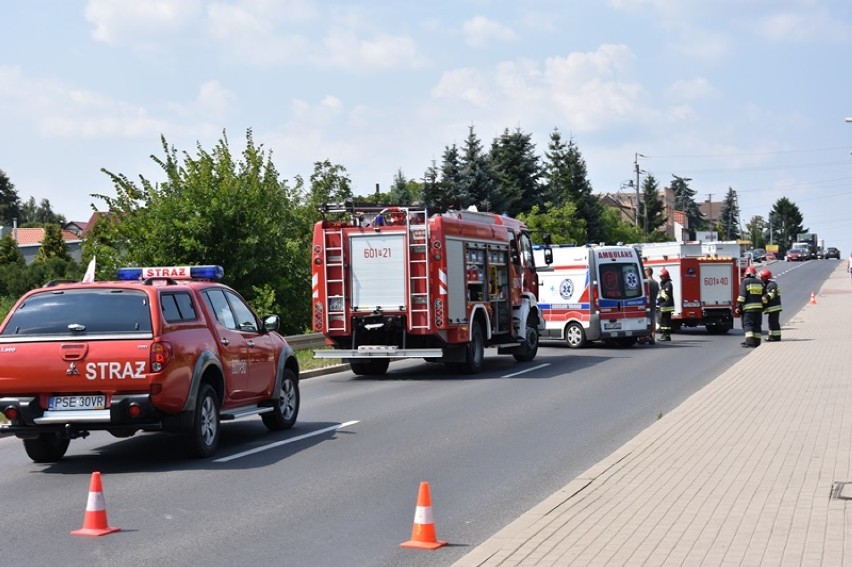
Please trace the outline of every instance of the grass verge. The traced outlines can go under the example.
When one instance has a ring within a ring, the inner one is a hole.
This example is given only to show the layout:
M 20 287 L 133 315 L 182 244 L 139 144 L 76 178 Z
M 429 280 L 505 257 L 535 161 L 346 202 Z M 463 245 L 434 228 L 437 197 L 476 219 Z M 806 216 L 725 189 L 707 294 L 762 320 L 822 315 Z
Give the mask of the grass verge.
M 313 357 L 313 350 L 328 350 L 332 347 L 323 347 L 325 348 L 317 349 L 313 348 L 296 350 L 296 355 L 300 370 L 303 371 L 337 365 L 342 363 L 342 359 L 334 358 L 329 359 L 323 358 L 317 359 Z

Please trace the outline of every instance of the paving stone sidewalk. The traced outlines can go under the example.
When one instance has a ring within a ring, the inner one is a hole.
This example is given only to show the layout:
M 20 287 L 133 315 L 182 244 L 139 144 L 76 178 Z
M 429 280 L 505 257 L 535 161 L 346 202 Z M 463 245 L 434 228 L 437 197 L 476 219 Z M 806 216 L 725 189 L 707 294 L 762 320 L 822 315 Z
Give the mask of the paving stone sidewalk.
M 459 560 L 455 566 L 570 565 L 725 565 L 754 566 L 776 565 L 833 566 L 852 565 L 852 499 L 852 459 L 852 374 L 848 367 L 852 346 L 852 290 L 845 262 L 841 262 L 816 296 L 816 304 L 808 304 L 785 325 L 781 343 L 765 343 L 737 362 L 734 366 L 632 440 Z

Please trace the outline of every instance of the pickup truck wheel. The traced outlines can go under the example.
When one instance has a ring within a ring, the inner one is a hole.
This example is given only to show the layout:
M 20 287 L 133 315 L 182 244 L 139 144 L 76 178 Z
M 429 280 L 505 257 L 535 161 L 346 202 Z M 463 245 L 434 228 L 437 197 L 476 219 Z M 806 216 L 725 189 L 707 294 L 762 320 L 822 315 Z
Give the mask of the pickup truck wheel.
M 206 458 L 214 454 L 218 445 L 220 433 L 219 408 L 219 400 L 213 388 L 208 384 L 202 384 L 198 393 L 191 432 L 184 437 L 184 446 L 189 456 L 197 458 Z
M 42 433 L 36 438 L 23 440 L 24 447 L 28 456 L 36 463 L 47 463 L 56 462 L 62 459 L 66 452 L 70 442 L 70 439 L 62 439 L 51 433 Z
M 515 360 L 523 362 L 532 361 L 536 356 L 539 345 L 539 337 L 538 330 L 532 326 L 527 326 L 526 331 L 526 342 L 520 347 L 521 351 L 513 355 Z
M 262 421 L 267 428 L 272 431 L 276 431 L 289 429 L 295 424 L 299 409 L 300 403 L 300 394 L 298 381 L 293 372 L 289 369 L 285 369 L 283 375 L 277 406 L 272 412 L 261 414 Z
M 382 359 L 378 358 L 376 359 L 352 359 L 350 363 L 351 368 L 354 374 L 359 375 L 384 375 L 388 370 L 390 359 L 384 358 Z
M 587 341 L 586 342 L 585 332 L 581 324 L 577 322 L 571 322 L 566 326 L 565 333 L 565 340 L 568 346 L 573 349 L 581 348 L 585 346 Z
M 471 334 L 471 340 L 467 346 L 466 361 L 462 364 L 462 368 L 465 373 L 474 374 L 481 371 L 484 363 L 484 344 L 485 340 L 482 325 L 478 323 L 474 323 Z

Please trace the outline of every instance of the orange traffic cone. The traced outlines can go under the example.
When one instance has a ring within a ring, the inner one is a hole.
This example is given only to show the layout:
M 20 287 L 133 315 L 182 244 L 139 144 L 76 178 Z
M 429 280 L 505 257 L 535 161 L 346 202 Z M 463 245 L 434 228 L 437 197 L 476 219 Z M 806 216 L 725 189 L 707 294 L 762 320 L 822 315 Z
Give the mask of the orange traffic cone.
M 400 547 L 434 550 L 447 544 L 447 542 L 437 540 L 433 520 L 431 504 L 431 500 L 428 482 L 421 482 L 420 486 L 412 531 L 411 540 L 400 544 Z
M 86 510 L 84 518 L 83 527 L 78 530 L 70 531 L 71 535 L 100 536 L 120 531 L 120 528 L 108 527 L 107 517 L 103 493 L 100 472 L 93 472 L 91 478 Z
M 811 292 L 810 299 L 810 304 L 814 304 L 818 303 L 816 301 L 814 292 Z

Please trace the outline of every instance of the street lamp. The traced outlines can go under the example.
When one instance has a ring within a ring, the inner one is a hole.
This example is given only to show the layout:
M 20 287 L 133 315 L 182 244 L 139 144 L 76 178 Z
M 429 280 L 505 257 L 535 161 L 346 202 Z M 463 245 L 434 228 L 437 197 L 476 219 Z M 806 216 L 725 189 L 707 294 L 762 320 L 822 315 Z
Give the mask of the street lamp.
M 846 117 L 845 120 L 845 122 L 850 123 L 852 123 L 852 117 Z

